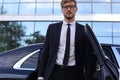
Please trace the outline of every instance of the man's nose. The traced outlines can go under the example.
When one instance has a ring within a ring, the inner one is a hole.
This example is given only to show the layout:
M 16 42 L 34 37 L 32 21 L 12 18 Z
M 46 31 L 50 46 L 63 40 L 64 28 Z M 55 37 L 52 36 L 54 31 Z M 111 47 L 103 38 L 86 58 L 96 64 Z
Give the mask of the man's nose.
M 67 10 L 70 10 L 72 8 L 68 7 L 67 6 Z

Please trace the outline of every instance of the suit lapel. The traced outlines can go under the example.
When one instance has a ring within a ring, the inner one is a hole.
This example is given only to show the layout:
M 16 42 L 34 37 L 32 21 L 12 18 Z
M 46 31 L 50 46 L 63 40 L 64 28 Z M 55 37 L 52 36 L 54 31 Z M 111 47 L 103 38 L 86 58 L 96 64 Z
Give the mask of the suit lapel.
M 55 42 L 57 47 L 59 46 L 60 38 L 61 30 L 62 26 L 62 22 L 61 22 L 55 27 L 56 33 L 53 35 L 55 35 L 54 42 Z
M 59 44 L 60 41 L 60 37 L 62 25 L 62 21 L 60 24 L 61 25 L 56 26 L 58 27 L 57 31 L 58 30 L 57 32 L 56 30 L 58 37 L 57 39 L 59 40 L 57 40 Z
M 76 46 L 77 38 L 79 37 L 77 37 L 79 33 L 78 29 L 80 28 L 78 28 L 79 26 L 76 22 L 76 26 L 74 27 L 76 27 L 75 34 L 75 44 Z

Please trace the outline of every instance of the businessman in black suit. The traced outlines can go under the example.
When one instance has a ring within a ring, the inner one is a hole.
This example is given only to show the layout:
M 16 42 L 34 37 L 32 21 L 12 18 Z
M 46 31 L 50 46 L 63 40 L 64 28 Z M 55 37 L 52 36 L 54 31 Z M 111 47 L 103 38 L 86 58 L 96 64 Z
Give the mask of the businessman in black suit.
M 50 24 L 47 31 L 46 38 L 45 40 L 43 49 L 39 67 L 39 74 L 38 80 L 93 80 L 93 73 L 95 69 L 96 59 L 95 55 L 93 54 L 93 50 L 91 45 L 88 40 L 88 39 L 85 34 L 83 25 L 79 24 L 75 21 L 75 15 L 77 11 L 77 4 L 75 0 L 62 0 L 61 2 L 61 6 L 64 17 L 64 19 L 63 21 L 58 23 Z

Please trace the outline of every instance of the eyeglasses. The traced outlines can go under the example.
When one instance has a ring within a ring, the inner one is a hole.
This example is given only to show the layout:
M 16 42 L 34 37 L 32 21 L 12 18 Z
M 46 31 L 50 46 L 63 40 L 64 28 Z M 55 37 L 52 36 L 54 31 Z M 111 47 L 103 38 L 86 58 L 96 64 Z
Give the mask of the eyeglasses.
M 73 9 L 77 6 L 75 5 L 72 5 L 68 6 L 62 6 L 63 9 L 69 9 L 67 8 Z

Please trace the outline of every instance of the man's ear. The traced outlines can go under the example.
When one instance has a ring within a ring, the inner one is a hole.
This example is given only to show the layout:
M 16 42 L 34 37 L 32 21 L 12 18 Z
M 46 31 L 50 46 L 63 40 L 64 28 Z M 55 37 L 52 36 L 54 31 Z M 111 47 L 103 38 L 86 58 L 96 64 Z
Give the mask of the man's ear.
M 77 13 L 78 9 L 76 6 L 76 11 Z

